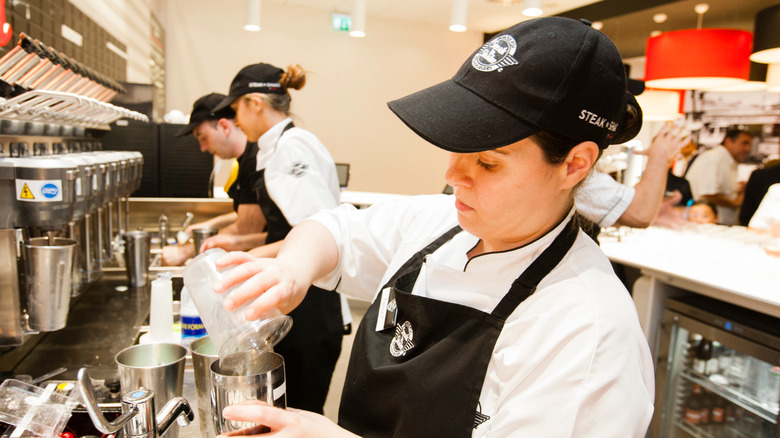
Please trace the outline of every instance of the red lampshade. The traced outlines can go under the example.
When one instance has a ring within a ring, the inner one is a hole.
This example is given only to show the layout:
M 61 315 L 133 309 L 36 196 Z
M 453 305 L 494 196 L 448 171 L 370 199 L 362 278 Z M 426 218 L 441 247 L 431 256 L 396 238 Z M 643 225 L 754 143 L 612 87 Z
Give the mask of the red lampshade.
M 752 41 L 752 34 L 748 31 L 729 29 L 692 29 L 667 32 L 648 39 L 646 51 L 645 78 L 647 87 L 666 89 L 709 89 L 738 84 L 747 80 L 749 76 Z

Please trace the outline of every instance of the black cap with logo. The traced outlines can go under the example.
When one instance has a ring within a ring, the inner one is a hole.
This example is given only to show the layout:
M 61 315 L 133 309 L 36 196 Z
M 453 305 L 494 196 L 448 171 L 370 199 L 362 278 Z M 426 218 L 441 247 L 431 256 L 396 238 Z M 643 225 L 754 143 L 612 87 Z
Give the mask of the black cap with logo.
M 218 120 L 222 118 L 231 119 L 235 119 L 235 113 L 230 107 L 219 110 L 214 109 L 226 96 L 219 93 L 212 93 L 199 98 L 194 102 L 189 121 L 189 123 L 176 133 L 176 137 L 180 137 L 188 135 L 199 125 L 203 122 L 209 120 Z
M 240 70 L 231 83 L 228 95 L 217 107 L 217 110 L 228 107 L 237 99 L 243 95 L 253 93 L 276 94 L 286 94 L 286 89 L 281 85 L 280 81 L 284 71 L 272 65 L 264 63 L 259 63 L 246 66 Z
M 389 103 L 390 109 L 421 137 L 439 147 L 452 152 L 478 152 L 506 146 L 544 130 L 578 141 L 592 141 L 602 148 L 606 147 L 614 136 L 624 115 L 627 99 L 634 99 L 626 92 L 626 77 L 621 56 L 610 39 L 584 22 L 560 17 L 543 17 L 522 22 L 497 35 L 473 54 L 461 67 L 452 79 Z

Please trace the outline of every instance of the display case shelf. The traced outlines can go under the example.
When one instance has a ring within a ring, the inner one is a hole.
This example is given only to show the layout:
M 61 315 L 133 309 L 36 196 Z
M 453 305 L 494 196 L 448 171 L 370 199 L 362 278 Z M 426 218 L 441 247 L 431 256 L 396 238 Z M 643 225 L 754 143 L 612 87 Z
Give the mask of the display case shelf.
M 687 370 L 683 370 L 680 374 L 683 378 L 693 383 L 696 383 L 709 390 L 715 394 L 748 411 L 759 417 L 776 425 L 777 423 L 777 411 L 772 411 L 764 404 L 726 385 L 722 385 L 714 382 L 706 376 Z

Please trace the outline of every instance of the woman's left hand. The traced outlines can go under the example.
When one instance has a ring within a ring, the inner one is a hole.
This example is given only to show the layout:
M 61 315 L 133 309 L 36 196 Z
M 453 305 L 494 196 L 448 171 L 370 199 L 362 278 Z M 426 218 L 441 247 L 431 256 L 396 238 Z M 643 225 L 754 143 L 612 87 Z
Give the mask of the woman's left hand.
M 282 438 L 356 438 L 357 436 L 337 425 L 322 415 L 307 411 L 290 408 L 285 410 L 271 406 L 261 401 L 248 401 L 227 407 L 223 411 L 224 418 L 233 421 L 243 421 L 257 423 L 271 429 L 267 432 L 258 432 L 259 428 L 252 428 L 218 436 L 222 438 L 229 436 L 271 436 Z

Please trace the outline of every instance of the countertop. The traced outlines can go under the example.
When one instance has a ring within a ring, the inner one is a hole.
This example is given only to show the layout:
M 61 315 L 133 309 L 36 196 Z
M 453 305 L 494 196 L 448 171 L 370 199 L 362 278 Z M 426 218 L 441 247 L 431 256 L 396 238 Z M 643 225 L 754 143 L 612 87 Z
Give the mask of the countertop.
M 73 297 L 66 327 L 58 331 L 33 335 L 23 345 L 0 357 L 0 370 L 30 375 L 35 378 L 60 367 L 66 367 L 66 371 L 52 378 L 57 381 L 68 380 L 75 381 L 78 370 L 88 366 L 91 379 L 100 380 L 119 376 L 114 358 L 119 351 L 136 343 L 138 337 L 148 322 L 151 288 L 151 280 L 146 286 L 137 288 L 127 287 L 128 282 L 124 270 L 105 271 L 100 280 L 82 289 L 77 297 Z M 184 374 L 183 396 L 188 400 L 197 418 L 188 427 L 179 427 L 179 438 L 200 438 L 203 424 L 200 420 L 201 413 L 198 409 L 198 401 L 191 359 L 188 354 Z
M 653 277 L 674 286 L 756 311 L 780 318 L 780 258 L 769 256 L 764 249 L 771 239 L 768 235 L 750 231 L 743 227 L 729 227 L 713 225 L 703 225 L 674 230 L 666 228 L 652 227 L 645 229 L 622 229 L 616 233 L 602 233 L 599 238 L 603 250 L 611 261 L 638 268 L 645 275 Z

